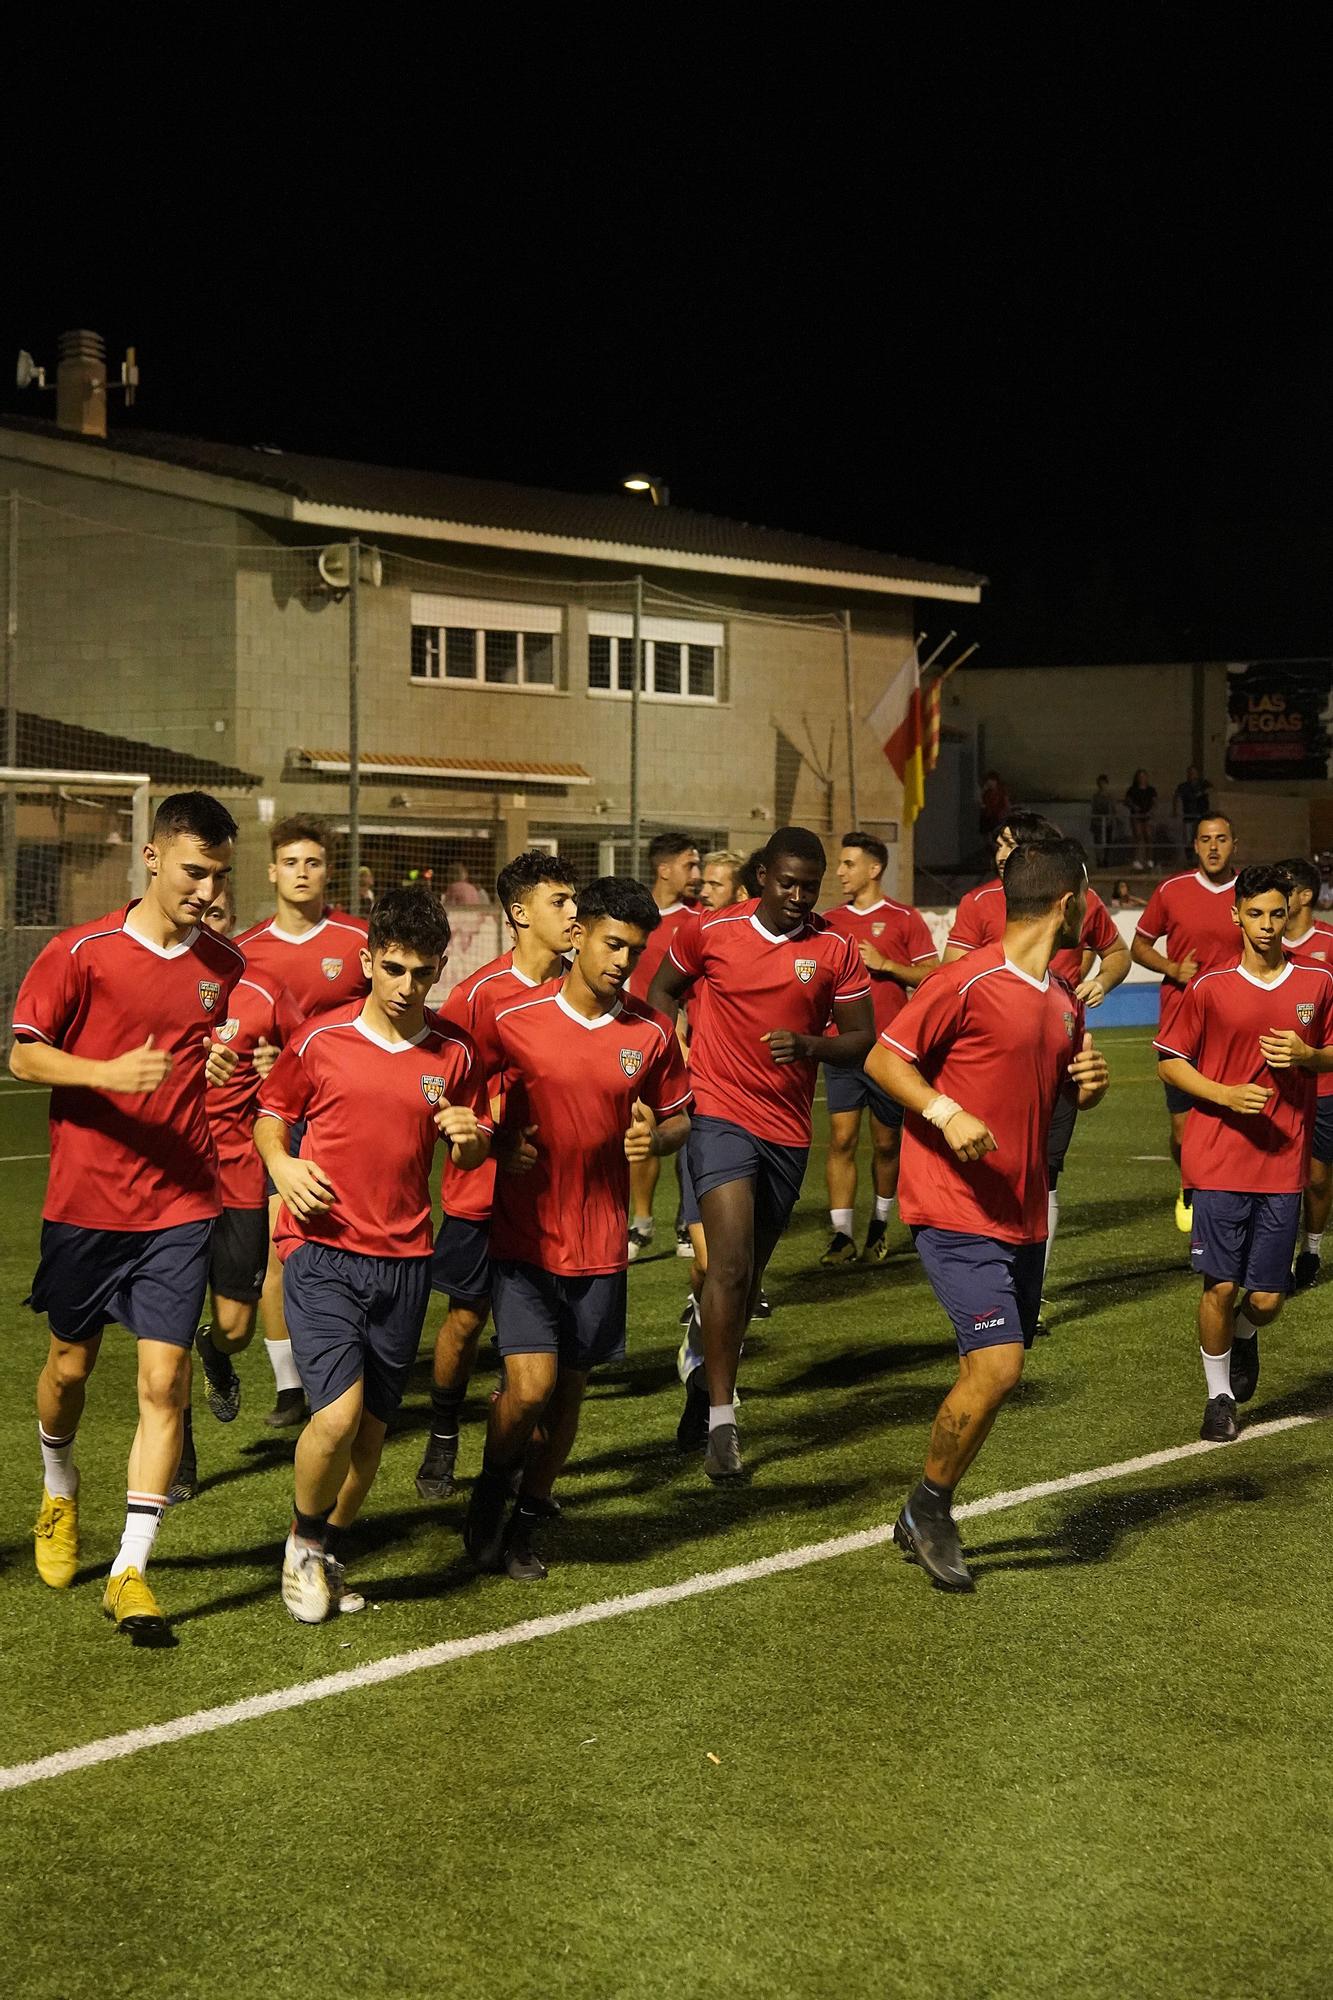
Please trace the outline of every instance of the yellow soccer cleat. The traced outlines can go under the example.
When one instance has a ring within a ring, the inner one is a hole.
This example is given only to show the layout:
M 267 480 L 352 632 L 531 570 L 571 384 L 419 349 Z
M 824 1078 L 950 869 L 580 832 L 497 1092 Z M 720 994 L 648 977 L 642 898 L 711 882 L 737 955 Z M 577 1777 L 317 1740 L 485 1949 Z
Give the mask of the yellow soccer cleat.
M 1184 1199 L 1183 1187 L 1177 1195 L 1175 1206 L 1175 1224 L 1179 1232 L 1186 1235 L 1192 1234 L 1192 1207 Z
M 137 1568 L 131 1566 L 108 1580 L 102 1604 L 104 1614 L 114 1619 L 118 1630 L 125 1631 L 132 1639 L 139 1640 L 167 1633 L 167 1622 L 144 1578 Z
M 77 1498 L 53 1496 L 44 1488 L 41 1506 L 35 1527 L 35 1560 L 39 1576 L 51 1588 L 66 1588 L 72 1582 L 77 1569 L 79 1553 Z

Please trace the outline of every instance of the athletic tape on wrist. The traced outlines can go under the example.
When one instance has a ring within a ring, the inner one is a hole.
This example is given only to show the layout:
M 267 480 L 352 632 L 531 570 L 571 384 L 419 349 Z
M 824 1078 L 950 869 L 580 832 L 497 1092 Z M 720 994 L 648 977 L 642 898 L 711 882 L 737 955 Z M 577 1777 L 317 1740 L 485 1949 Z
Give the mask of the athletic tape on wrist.
M 941 1130 L 962 1108 L 955 1100 L 943 1094 L 937 1094 L 924 1109 L 923 1117 Z

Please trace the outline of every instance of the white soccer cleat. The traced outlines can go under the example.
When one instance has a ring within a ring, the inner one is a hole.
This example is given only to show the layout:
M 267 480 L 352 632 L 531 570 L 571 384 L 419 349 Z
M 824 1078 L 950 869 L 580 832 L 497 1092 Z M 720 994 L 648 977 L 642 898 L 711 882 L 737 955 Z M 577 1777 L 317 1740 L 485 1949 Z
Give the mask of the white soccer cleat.
M 364 1610 L 366 1601 L 363 1595 L 347 1585 L 344 1565 L 330 1554 L 324 1556 L 324 1565 L 331 1601 L 341 1615 L 353 1615 Z
M 290 1614 L 299 1622 L 310 1624 L 323 1622 L 329 1617 L 333 1602 L 324 1552 L 318 1548 L 299 1544 L 289 1535 L 284 1550 L 281 1587 L 283 1601 Z

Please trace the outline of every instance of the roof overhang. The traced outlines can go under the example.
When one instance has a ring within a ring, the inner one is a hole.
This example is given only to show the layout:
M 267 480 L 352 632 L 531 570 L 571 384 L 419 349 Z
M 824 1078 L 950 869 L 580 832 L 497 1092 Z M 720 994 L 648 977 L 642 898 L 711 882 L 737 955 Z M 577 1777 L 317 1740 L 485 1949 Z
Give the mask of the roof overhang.
M 362 776 L 443 779 L 497 784 L 508 787 L 524 782 L 560 786 L 589 786 L 593 780 L 581 765 L 554 762 L 434 758 L 368 753 L 358 756 L 358 769 Z M 304 770 L 335 776 L 348 776 L 351 768 L 347 752 L 298 748 L 290 753 Z

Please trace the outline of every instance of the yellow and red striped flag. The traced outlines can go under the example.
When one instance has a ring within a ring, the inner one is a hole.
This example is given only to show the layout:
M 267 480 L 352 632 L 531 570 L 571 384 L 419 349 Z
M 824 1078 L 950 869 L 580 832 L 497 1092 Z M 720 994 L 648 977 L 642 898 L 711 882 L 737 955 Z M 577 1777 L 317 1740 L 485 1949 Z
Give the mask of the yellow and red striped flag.
M 923 807 L 925 774 L 923 713 L 919 664 L 914 651 L 869 714 L 868 721 L 903 786 L 902 818 L 905 825 L 912 825 Z

